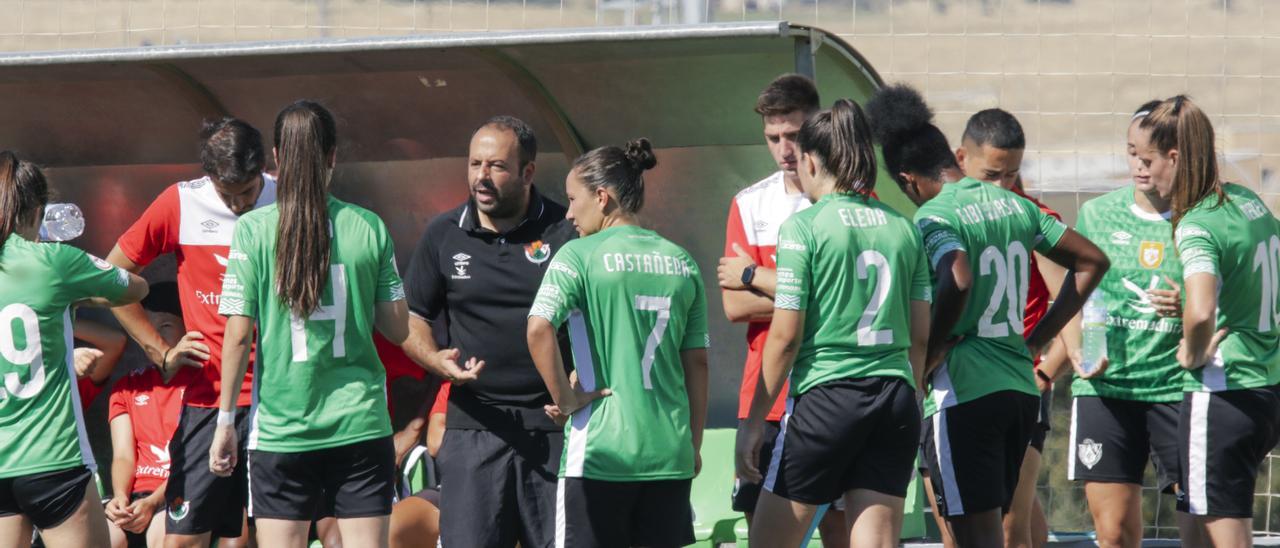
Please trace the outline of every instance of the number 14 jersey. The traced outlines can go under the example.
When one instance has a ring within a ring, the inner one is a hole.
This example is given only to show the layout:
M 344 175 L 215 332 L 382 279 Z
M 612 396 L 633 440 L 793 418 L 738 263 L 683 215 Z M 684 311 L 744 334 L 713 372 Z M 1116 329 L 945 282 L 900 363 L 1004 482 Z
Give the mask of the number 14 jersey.
M 705 292 L 698 266 L 685 250 L 653 232 L 634 226 L 618 226 L 565 244 L 549 265 L 529 316 L 543 317 L 557 327 L 567 320 L 575 369 L 584 391 L 609 388 L 613 393 L 576 412 L 567 426 L 560 476 L 612 481 L 642 481 L 692 478 L 695 471 L 689 406 L 680 351 L 708 347 Z
M 966 251 L 973 278 L 966 307 L 951 335 L 965 337 L 950 352 L 941 366 L 932 374 L 930 393 L 925 405 L 926 417 L 939 410 L 967 402 L 998 391 L 1011 390 L 1039 396 L 1033 377 L 1032 360 L 1023 337 L 1023 323 L 1029 284 L 1031 251 L 1047 253 L 1056 246 L 1067 227 L 1030 201 L 1000 187 L 969 178 L 957 182 L 944 185 L 940 194 L 922 206 L 915 216 L 935 278 L 939 260 L 952 251 Z

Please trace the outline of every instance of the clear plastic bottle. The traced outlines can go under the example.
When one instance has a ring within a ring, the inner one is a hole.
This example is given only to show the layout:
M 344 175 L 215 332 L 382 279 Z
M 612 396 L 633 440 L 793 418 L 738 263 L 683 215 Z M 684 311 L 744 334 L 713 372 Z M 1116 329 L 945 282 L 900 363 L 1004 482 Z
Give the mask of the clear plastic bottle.
M 42 241 L 48 241 L 61 242 L 73 239 L 81 235 L 84 231 L 85 221 L 81 210 L 75 203 L 49 203 L 45 209 L 45 214 L 40 231 L 40 237 Z
M 1091 373 L 1097 369 L 1107 354 L 1106 332 L 1107 326 L 1107 313 L 1106 304 L 1100 291 L 1094 291 L 1087 300 L 1082 310 L 1082 360 L 1080 368 L 1085 374 Z

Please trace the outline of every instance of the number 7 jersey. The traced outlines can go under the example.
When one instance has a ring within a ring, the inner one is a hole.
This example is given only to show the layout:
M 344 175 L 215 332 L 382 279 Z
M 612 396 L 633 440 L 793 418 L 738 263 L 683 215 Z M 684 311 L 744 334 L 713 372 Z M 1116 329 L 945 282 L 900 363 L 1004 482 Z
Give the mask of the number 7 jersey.
M 1030 259 L 1032 250 L 1045 254 L 1055 247 L 1066 231 L 1066 226 L 1030 201 L 1000 187 L 969 178 L 946 184 L 940 194 L 919 208 L 915 216 L 935 278 L 939 260 L 952 251 L 966 251 L 973 279 L 965 309 L 951 335 L 964 337 L 930 378 L 931 389 L 925 407 L 925 415 L 999 391 L 1012 390 L 1039 397 L 1034 380 L 1032 360 L 1023 337 L 1023 323 L 1030 277 Z
M 560 476 L 612 481 L 643 481 L 693 478 L 694 464 L 689 405 L 680 351 L 708 347 L 705 291 L 698 266 L 686 251 L 652 231 L 633 226 L 612 227 L 564 245 L 549 266 L 529 315 L 543 318 L 558 327 L 567 320 L 575 368 L 583 390 L 611 389 L 613 393 L 574 413 L 567 427 Z

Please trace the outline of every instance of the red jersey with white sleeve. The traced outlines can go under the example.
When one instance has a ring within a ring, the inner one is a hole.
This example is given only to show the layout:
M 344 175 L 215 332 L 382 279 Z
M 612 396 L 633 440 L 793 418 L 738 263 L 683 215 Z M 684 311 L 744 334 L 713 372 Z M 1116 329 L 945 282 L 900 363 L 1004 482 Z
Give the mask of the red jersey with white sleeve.
M 736 256 L 734 244 L 741 246 L 758 266 L 776 270 L 776 248 L 780 225 L 794 213 L 805 209 L 812 204 L 800 193 L 788 194 L 783 172 L 779 171 L 738 193 L 731 203 L 726 231 L 725 256 Z M 748 350 L 740 392 L 738 418 L 747 418 L 761 370 L 764 344 L 767 339 L 770 321 L 749 321 L 747 333 Z M 780 421 L 785 411 L 785 400 L 788 390 L 785 385 L 766 418 L 770 421 Z
M 153 492 L 168 479 L 170 471 L 170 457 L 168 444 L 178 424 L 185 383 L 201 377 L 195 372 L 182 371 L 165 384 L 159 371 L 154 366 L 135 370 L 118 380 L 110 394 L 108 415 L 109 421 L 126 414 L 132 426 L 135 445 L 135 472 L 132 493 Z
M 234 228 L 238 218 L 222 201 L 209 177 L 178 183 L 167 188 L 120 238 L 117 245 L 134 264 L 145 266 L 161 255 L 174 252 L 177 263 L 177 282 L 185 327 L 191 331 L 198 331 L 204 335 L 203 343 L 209 347 L 210 359 L 199 369 L 202 373 L 186 390 L 184 404 L 196 407 L 216 408 L 221 390 L 221 358 L 226 318 L 218 314 L 219 300 Z M 274 177 L 263 173 L 263 186 L 254 209 L 276 202 L 276 187 Z M 251 404 L 252 366 L 251 362 L 237 399 L 237 406 L 246 407 Z
M 1024 338 L 1029 336 L 1047 312 L 1050 301 L 1050 293 L 1046 283 L 1038 267 L 1037 257 L 1033 253 L 1030 258 L 1030 273 L 1026 307 L 1024 315 Z M 1021 189 L 1014 187 L 1013 192 L 1018 195 L 1028 199 L 1040 208 L 1042 212 L 1060 221 L 1063 219 L 1060 214 L 1037 199 L 1029 196 Z M 1037 365 L 1042 357 L 1037 356 L 1036 361 Z

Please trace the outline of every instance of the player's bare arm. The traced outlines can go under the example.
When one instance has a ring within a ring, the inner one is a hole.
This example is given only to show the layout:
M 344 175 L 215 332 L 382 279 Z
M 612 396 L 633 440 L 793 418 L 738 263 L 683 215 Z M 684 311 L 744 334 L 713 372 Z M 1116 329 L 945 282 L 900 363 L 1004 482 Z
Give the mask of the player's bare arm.
M 1194 273 L 1185 279 L 1186 303 L 1183 313 L 1183 337 L 1177 354 L 1180 365 L 1186 369 L 1197 369 L 1205 365 L 1216 352 L 1218 344 L 1227 333 L 1227 329 L 1216 330 L 1216 313 L 1218 306 L 1217 286 L 1218 280 L 1214 274 L 1206 272 Z
M 247 316 L 234 315 L 228 317 L 225 329 L 221 378 L 222 386 L 239 386 L 243 381 L 246 374 L 254 325 L 254 319 Z M 209 465 L 211 473 L 223 477 L 230 477 L 236 465 L 238 442 L 233 419 L 236 408 L 237 392 L 232 390 L 223 390 L 220 396 L 218 422 L 210 449 Z
M 910 303 L 910 328 L 911 344 L 908 357 L 911 364 L 913 376 L 918 391 L 922 391 L 925 386 L 925 370 L 928 345 L 930 335 L 931 309 L 931 303 L 927 301 L 913 300 Z
M 773 403 L 781 393 L 799 350 L 804 327 L 805 315 L 803 311 L 777 309 L 775 313 L 764 349 L 761 373 L 762 378 L 757 387 L 746 423 L 739 430 L 737 470 L 739 476 L 756 483 L 762 481 L 758 460 L 759 450 L 763 443 L 763 430 L 764 422 Z
M 574 386 L 564 368 L 563 360 L 556 337 L 555 327 L 546 318 L 531 316 L 528 321 L 527 340 L 534 363 L 552 398 L 554 404 L 548 407 L 547 412 L 562 425 L 573 412 L 600 398 L 611 395 L 611 390 L 607 389 L 585 392 Z
M 171 348 L 164 340 L 148 318 L 146 312 L 140 304 L 134 302 L 129 304 L 113 307 L 112 312 L 127 334 L 141 347 L 152 362 L 160 367 L 167 379 L 182 365 L 199 365 L 208 359 L 209 347 L 198 341 L 204 337 L 198 332 L 192 331 L 182 340 L 186 343 L 185 351 L 170 352 Z M 108 262 L 135 275 L 139 273 L 143 267 L 136 264 L 116 244 L 106 258 Z
M 429 322 L 415 315 L 409 315 L 408 320 L 409 334 L 401 346 L 409 358 L 429 372 L 460 385 L 475 380 L 486 363 L 473 357 L 468 361 L 465 368 L 457 363 L 461 353 L 457 348 L 440 349 L 435 342 L 432 328 Z
M 680 355 L 684 371 L 686 389 L 690 412 L 690 427 L 695 458 L 695 474 L 700 473 L 701 463 L 700 451 L 707 417 L 707 407 L 709 395 L 708 364 L 707 352 L 705 348 L 683 350 Z
M 135 439 L 129 414 L 120 414 L 110 421 L 109 426 L 112 445 L 111 478 L 113 496 L 104 509 L 107 516 L 115 525 L 123 529 L 123 525 L 131 520 L 132 516 L 129 511 L 129 500 L 135 476 Z
M 90 360 L 84 364 L 84 371 L 81 370 L 81 349 L 77 349 L 76 356 L 77 376 L 84 376 L 96 385 L 101 385 L 109 379 L 125 349 L 126 339 L 124 334 L 99 323 L 83 319 L 76 319 L 74 323 L 74 336 L 90 344 L 99 351 L 96 355 L 92 355 Z
M 1089 294 L 1096 289 L 1110 265 L 1110 260 L 1097 246 L 1074 230 L 1068 228 L 1048 256 L 1050 260 L 1067 268 L 1067 273 L 1055 299 L 1043 318 L 1027 339 L 1027 345 L 1034 357 L 1040 353 L 1080 310 Z
M 937 276 L 934 291 L 934 303 L 930 325 L 930 334 L 927 348 L 923 378 L 927 379 L 934 369 L 938 367 L 951 349 L 959 342 L 959 338 L 952 338 L 950 334 L 958 323 L 967 303 L 973 280 L 967 253 L 957 250 L 948 253 L 939 260 L 936 270 Z

